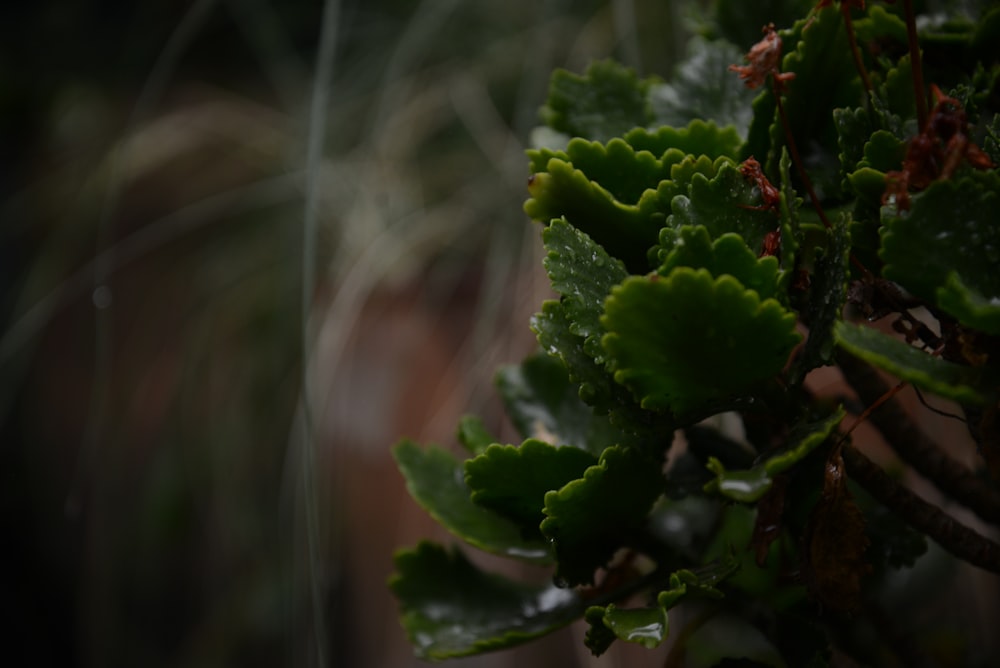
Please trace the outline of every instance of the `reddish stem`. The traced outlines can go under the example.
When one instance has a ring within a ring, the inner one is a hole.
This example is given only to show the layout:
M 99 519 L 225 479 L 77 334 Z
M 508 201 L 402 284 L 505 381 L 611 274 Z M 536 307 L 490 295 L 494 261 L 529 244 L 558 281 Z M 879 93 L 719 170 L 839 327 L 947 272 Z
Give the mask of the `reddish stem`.
M 779 114 L 789 150 L 798 175 L 803 184 L 818 215 L 826 228 L 831 228 L 830 222 L 820 204 L 818 197 L 808 176 L 804 169 L 791 129 L 789 121 L 783 105 L 781 92 L 778 82 L 772 74 L 771 80 L 772 92 L 775 97 Z
M 850 3 L 841 2 L 841 7 L 844 23 L 855 65 L 863 84 L 866 94 L 866 105 L 872 88 L 871 80 L 865 67 L 858 47 L 852 19 L 850 13 Z

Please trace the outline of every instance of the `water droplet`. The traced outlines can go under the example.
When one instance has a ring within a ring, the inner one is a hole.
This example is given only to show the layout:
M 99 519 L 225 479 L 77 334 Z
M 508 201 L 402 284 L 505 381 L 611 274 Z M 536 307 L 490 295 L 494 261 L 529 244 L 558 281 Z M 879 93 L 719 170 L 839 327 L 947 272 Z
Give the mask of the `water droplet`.
M 95 308 L 102 310 L 111 306 L 112 302 L 112 291 L 106 284 L 96 287 L 92 294 L 92 302 Z

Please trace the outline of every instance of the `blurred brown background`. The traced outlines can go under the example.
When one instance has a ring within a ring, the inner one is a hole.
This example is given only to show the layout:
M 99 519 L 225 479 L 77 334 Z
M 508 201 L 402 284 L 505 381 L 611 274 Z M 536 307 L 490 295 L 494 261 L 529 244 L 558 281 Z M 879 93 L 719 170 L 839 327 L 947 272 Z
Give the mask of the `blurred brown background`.
M 401 435 L 452 445 L 455 422 L 463 412 L 483 413 L 494 430 L 508 435 L 489 384 L 497 364 L 517 362 L 534 344 L 526 323 L 544 294 L 536 230 L 520 211 L 527 168 L 523 152 L 553 66 L 581 69 L 593 58 L 614 56 L 646 73 L 667 73 L 683 49 L 684 13 L 666 2 L 482 2 L 381 0 L 340 2 L 66 0 L 6 3 L 0 13 L 0 513 L 0 629 L 0 664 L 11 666 L 415 666 L 385 585 L 393 550 L 427 536 L 448 540 L 407 496 L 388 450 Z M 514 652 L 456 662 L 454 666 L 591 665 L 576 629 Z M 623 647 L 601 662 L 619 666 L 646 651 Z

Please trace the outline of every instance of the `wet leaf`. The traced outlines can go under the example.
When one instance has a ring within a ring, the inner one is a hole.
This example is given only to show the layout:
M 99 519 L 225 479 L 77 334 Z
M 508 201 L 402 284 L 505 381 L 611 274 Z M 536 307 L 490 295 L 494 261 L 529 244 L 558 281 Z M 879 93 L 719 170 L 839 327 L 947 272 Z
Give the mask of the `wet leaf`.
M 544 518 L 543 511 L 545 493 L 562 488 L 569 481 L 579 478 L 588 467 L 596 463 L 596 458 L 585 451 L 572 447 L 559 447 L 534 439 L 529 439 L 519 446 L 493 444 L 480 456 L 465 462 L 465 481 L 470 489 L 472 501 L 503 516 L 518 524 L 526 536 L 537 535 L 539 525 Z
M 597 414 L 579 397 L 579 386 L 569 380 L 567 369 L 560 359 L 545 353 L 528 357 L 522 364 L 502 367 L 496 377 L 496 384 L 509 417 L 522 437 L 539 439 L 554 445 L 569 445 L 591 453 L 595 460 L 606 447 L 614 444 L 631 442 L 630 437 L 620 429 L 611 425 L 606 414 Z M 595 366 L 594 374 L 603 374 L 604 383 L 609 384 L 608 376 Z
M 1000 258 L 1000 227 L 996 223 L 996 213 L 1000 207 L 1000 174 L 995 171 L 967 171 L 963 176 L 934 182 L 923 192 L 911 197 L 911 207 L 907 215 L 889 215 L 883 219 L 882 247 L 880 254 L 885 263 L 883 276 L 897 282 L 910 292 L 941 307 L 966 325 L 996 334 L 1000 332 L 1000 272 L 996 271 Z
M 604 652 L 615 638 L 639 644 L 649 649 L 657 648 L 667 637 L 669 632 L 668 611 L 686 598 L 694 596 L 715 599 L 723 599 L 723 593 L 716 587 L 735 573 L 739 566 L 734 556 L 728 555 L 719 560 L 694 570 L 682 569 L 671 574 L 667 580 L 667 588 L 656 596 L 656 605 L 639 608 L 624 608 L 611 604 L 604 607 L 595 606 L 588 609 L 585 619 L 591 625 L 587 635 L 592 641 L 587 644 L 596 656 Z
M 982 369 L 955 364 L 920 350 L 910 344 L 881 332 L 874 328 L 842 322 L 837 322 L 834 329 L 837 344 L 853 355 L 927 391 L 964 403 L 980 405 L 986 400 L 980 390 Z
M 769 210 L 758 210 L 754 208 L 761 206 L 760 194 L 752 180 L 743 176 L 735 163 L 725 163 L 720 166 L 716 175 L 710 179 L 698 173 L 692 177 L 689 193 L 672 199 L 671 214 L 667 219 L 666 226 L 659 236 L 661 259 L 673 248 L 678 230 L 685 226 L 705 226 L 713 240 L 727 233 L 737 233 L 752 251 L 759 253 L 766 235 L 779 227 L 781 219 Z
M 565 151 L 542 149 L 529 151 L 533 173 L 528 188 L 530 197 L 523 208 L 532 219 L 547 224 L 560 217 L 591 237 L 612 256 L 624 262 L 633 274 L 648 271 L 647 250 L 655 245 L 674 196 L 688 193 L 688 184 L 695 171 L 712 176 L 716 173 L 715 163 L 735 152 L 739 142 L 734 130 L 695 120 L 685 128 L 662 127 L 654 131 L 635 129 L 623 139 L 612 139 L 606 145 L 577 139 L 570 142 Z
M 657 647 L 666 638 L 669 628 L 667 611 L 660 607 L 653 607 L 633 609 L 619 608 L 611 604 L 605 609 L 601 622 L 619 639 L 629 642 L 638 643 L 649 649 Z
M 705 491 L 720 494 L 738 502 L 747 503 L 757 502 L 770 491 L 775 477 L 789 470 L 830 437 L 833 432 L 846 414 L 843 408 L 839 408 L 830 415 L 820 419 L 801 423 L 792 429 L 788 437 L 786 447 L 747 470 L 728 471 L 719 459 L 711 457 L 708 467 L 717 477 L 705 485 Z
M 553 542 L 558 564 L 557 577 L 570 585 L 592 584 L 594 570 L 607 564 L 616 550 L 625 545 L 646 523 L 646 517 L 654 502 L 663 491 L 662 461 L 652 459 L 637 450 L 615 446 L 604 451 L 598 464 L 587 469 L 581 478 L 570 482 L 561 489 L 545 495 L 545 519 L 541 525 L 542 533 Z
M 704 226 L 686 226 L 678 229 L 678 240 L 658 271 L 661 276 L 668 276 L 676 267 L 687 267 L 695 269 L 706 269 L 715 277 L 727 275 L 735 278 L 748 289 L 756 292 L 761 299 L 777 297 L 779 259 L 772 256 L 760 257 L 747 246 L 738 234 L 726 233 L 712 241 L 708 231 Z
M 465 482 L 462 464 L 446 451 L 436 446 L 423 449 L 411 441 L 403 440 L 394 447 L 393 455 L 406 481 L 407 488 L 413 498 L 439 523 L 455 535 L 471 545 L 491 553 L 541 563 L 550 563 L 552 559 L 551 550 L 545 541 L 538 538 L 524 538 L 519 527 L 511 521 L 476 504 L 471 499 L 471 493 Z
M 425 542 L 412 549 L 399 552 L 394 558 L 396 571 L 389 580 L 389 587 L 400 602 L 403 625 L 417 655 L 422 659 L 437 660 L 469 655 L 508 647 L 523 643 L 567 625 L 582 614 L 584 606 L 575 592 L 550 586 L 538 587 L 517 583 L 500 576 L 481 571 L 457 549 L 447 550 L 440 546 Z
M 599 341 L 605 332 L 600 322 L 605 300 L 613 288 L 627 278 L 628 273 L 622 263 L 612 257 L 588 236 L 563 221 L 552 222 L 543 233 L 543 239 L 547 253 L 544 264 L 554 290 L 562 296 L 562 301 L 567 314 L 572 321 L 571 332 L 584 338 L 584 350 L 599 364 L 605 363 L 605 354 Z
M 656 243 L 663 217 L 649 216 L 639 210 L 638 203 L 621 203 L 604 187 L 588 178 L 586 174 L 569 163 L 558 159 L 548 161 L 546 171 L 532 175 L 528 187 L 530 198 L 524 205 L 525 212 L 533 219 L 546 224 L 555 219 L 562 218 L 600 243 L 610 255 L 624 262 L 631 272 L 640 273 L 648 270 L 647 250 Z
M 764 300 L 730 276 L 713 277 L 707 270 L 678 267 L 667 277 L 632 277 L 614 289 L 607 302 L 603 323 L 608 332 L 602 341 L 615 371 L 615 380 L 629 388 L 645 409 L 669 410 L 676 414 L 692 414 L 704 409 L 709 403 L 742 395 L 779 373 L 800 336 L 795 330 L 795 317 L 774 300 Z

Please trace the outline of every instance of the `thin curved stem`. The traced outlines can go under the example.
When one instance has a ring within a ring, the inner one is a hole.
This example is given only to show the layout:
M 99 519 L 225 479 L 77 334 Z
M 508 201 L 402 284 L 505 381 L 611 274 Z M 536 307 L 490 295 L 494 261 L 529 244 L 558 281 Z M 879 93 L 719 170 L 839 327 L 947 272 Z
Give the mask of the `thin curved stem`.
M 902 459 L 946 494 L 973 511 L 982 519 L 1000 527 L 1000 492 L 986 484 L 972 471 L 945 453 L 936 443 L 914 424 L 910 416 L 896 398 L 888 398 L 877 410 L 870 412 L 870 420 Z M 892 390 L 870 365 L 848 354 L 840 353 L 836 360 L 846 380 L 866 405 L 874 405 Z
M 868 101 L 872 88 L 870 77 L 864 65 L 857 42 L 856 35 L 853 26 L 853 22 L 850 13 L 850 5 L 842 2 L 841 9 L 845 27 L 851 50 L 852 55 L 856 68 L 861 79 L 866 93 L 865 100 Z
M 844 444 L 843 454 L 850 476 L 876 499 L 892 510 L 911 526 L 930 537 L 949 553 L 971 564 L 996 574 L 1000 575 L 1000 545 L 956 520 L 937 506 L 926 501 L 907 488 L 900 484 L 853 446 Z
M 806 173 L 791 130 L 790 123 L 785 110 L 778 81 L 772 75 L 770 79 L 772 87 L 772 93 L 775 98 L 779 115 L 786 138 L 787 145 L 800 180 L 805 188 L 816 211 L 825 227 L 831 228 L 830 222 L 821 206 L 811 181 Z

